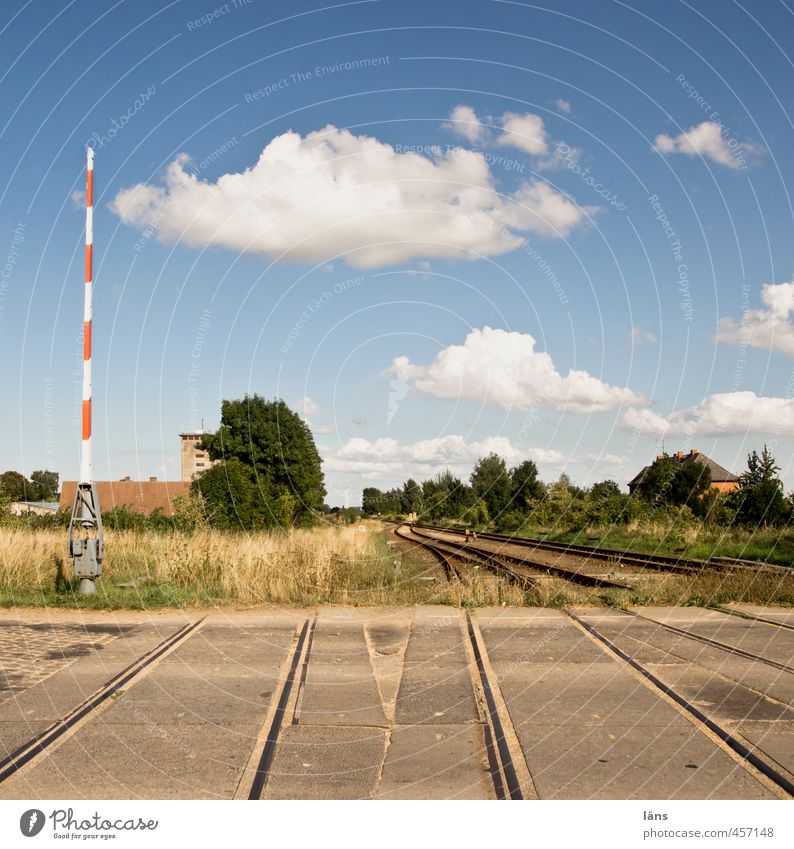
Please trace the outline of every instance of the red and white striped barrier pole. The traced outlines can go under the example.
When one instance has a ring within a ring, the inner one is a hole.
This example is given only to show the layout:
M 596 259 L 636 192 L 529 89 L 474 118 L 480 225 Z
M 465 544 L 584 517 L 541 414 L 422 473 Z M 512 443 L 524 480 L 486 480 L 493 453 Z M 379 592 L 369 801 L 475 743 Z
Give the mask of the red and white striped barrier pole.
M 93 290 L 92 267 L 93 231 L 93 176 L 94 150 L 89 147 L 87 152 L 85 270 L 83 327 L 84 331 L 84 348 L 82 398 L 82 434 L 80 480 L 77 486 L 68 535 L 69 550 L 74 562 L 74 572 L 79 581 L 79 594 L 88 595 L 95 592 L 95 581 L 102 573 L 102 562 L 104 554 L 104 539 L 98 495 L 93 479 L 92 436 L 92 312 Z
M 82 428 L 81 483 L 93 483 L 92 436 L 92 309 L 93 291 L 92 268 L 93 226 L 93 174 L 94 150 L 90 146 L 87 150 L 86 204 L 84 314 L 84 350 L 82 396 Z

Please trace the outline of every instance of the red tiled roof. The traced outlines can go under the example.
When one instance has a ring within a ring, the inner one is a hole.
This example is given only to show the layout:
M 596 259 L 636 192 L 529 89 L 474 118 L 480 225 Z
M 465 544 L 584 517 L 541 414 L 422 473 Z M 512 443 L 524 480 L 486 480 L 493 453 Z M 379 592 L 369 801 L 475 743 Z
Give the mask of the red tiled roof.
M 177 496 L 188 494 L 190 487 L 190 481 L 141 481 L 123 480 L 121 481 L 97 481 L 96 486 L 101 511 L 109 511 L 115 507 L 125 505 L 135 512 L 147 514 L 158 508 L 162 509 L 165 515 L 171 516 L 174 512 L 173 499 Z M 63 481 L 60 498 L 60 509 L 71 511 L 77 485 L 76 481 Z

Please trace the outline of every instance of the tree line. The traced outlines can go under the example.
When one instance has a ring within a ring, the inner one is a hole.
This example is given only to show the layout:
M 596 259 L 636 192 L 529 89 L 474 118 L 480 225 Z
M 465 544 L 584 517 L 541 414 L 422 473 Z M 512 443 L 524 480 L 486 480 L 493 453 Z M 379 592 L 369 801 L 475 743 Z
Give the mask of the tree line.
M 365 515 L 404 516 L 415 513 L 425 521 L 451 521 L 480 526 L 491 525 L 500 530 L 516 530 L 524 526 L 581 528 L 591 525 L 614 525 L 646 517 L 654 511 L 675 510 L 712 524 L 757 526 L 786 524 L 791 522 L 794 498 L 784 496 L 783 485 L 778 475 L 780 469 L 765 445 L 760 455 L 755 449 L 748 456 L 747 469 L 740 475 L 736 491 L 724 494 L 711 486 L 711 474 L 707 465 L 699 462 L 683 464 L 666 454 L 656 459 L 646 471 L 634 495 L 625 494 L 614 480 L 603 480 L 587 488 L 576 486 L 565 473 L 554 483 L 543 482 L 533 461 L 527 460 L 510 469 L 499 454 L 492 453 L 476 462 L 467 483 L 446 470 L 420 483 L 411 478 L 399 487 L 383 491 L 372 486 L 362 491 L 362 509 Z

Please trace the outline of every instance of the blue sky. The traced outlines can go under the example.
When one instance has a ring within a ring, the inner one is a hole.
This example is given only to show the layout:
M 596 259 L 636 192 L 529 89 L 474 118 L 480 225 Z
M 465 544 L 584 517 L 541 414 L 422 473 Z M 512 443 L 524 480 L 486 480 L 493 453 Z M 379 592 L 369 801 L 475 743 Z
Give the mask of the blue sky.
M 467 475 L 474 458 L 494 448 L 513 462 L 532 456 L 548 480 L 564 471 L 581 484 L 609 477 L 624 483 L 658 451 L 698 448 L 738 473 L 750 449 L 771 443 L 788 489 L 794 488 L 794 253 L 790 183 L 794 158 L 790 42 L 794 16 L 785 2 L 618 3 L 368 2 L 319 7 L 306 2 L 24 3 L 0 31 L 1 158 L 0 331 L 6 405 L 0 424 L 0 467 L 25 471 L 47 466 L 72 479 L 78 472 L 85 144 L 95 145 L 95 477 L 178 477 L 178 434 L 181 429 L 218 426 L 220 400 L 250 392 L 281 397 L 306 414 L 324 456 L 330 504 L 358 503 L 362 485 L 387 486 L 448 467 Z

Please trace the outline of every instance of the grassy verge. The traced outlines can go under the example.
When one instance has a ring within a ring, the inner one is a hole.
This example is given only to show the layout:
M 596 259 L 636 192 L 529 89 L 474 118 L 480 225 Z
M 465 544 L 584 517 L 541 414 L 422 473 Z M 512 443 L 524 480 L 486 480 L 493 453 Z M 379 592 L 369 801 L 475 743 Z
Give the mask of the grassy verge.
M 105 568 L 95 596 L 79 597 L 65 555 L 65 535 L 62 531 L 0 528 L 0 607 L 38 606 L 95 609 L 132 609 L 272 605 L 312 606 L 331 603 L 358 606 L 433 604 L 460 606 L 524 605 L 554 607 L 579 604 L 604 605 L 694 605 L 740 601 L 794 606 L 794 570 L 791 577 L 761 572 L 721 573 L 709 571 L 697 576 L 658 575 L 638 577 L 631 590 L 606 590 L 578 587 L 559 579 L 540 579 L 536 587 L 526 591 L 484 569 L 465 568 L 466 581 L 446 581 L 440 569 L 414 549 L 390 547 L 378 526 L 361 527 L 298 530 L 288 534 L 238 534 L 204 531 L 193 534 L 120 531 L 108 532 Z M 605 544 L 622 547 L 612 536 Z
M 794 566 L 794 529 L 768 528 L 751 531 L 739 528 L 707 528 L 696 524 L 672 526 L 666 524 L 638 523 L 603 527 L 589 527 L 578 530 L 564 530 L 540 527 L 524 527 L 514 535 L 529 537 L 537 537 L 553 541 L 608 547 L 613 549 L 665 554 L 680 554 L 689 558 L 706 560 L 712 557 L 731 557 L 790 567 Z

